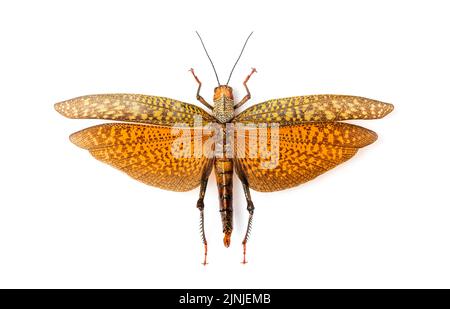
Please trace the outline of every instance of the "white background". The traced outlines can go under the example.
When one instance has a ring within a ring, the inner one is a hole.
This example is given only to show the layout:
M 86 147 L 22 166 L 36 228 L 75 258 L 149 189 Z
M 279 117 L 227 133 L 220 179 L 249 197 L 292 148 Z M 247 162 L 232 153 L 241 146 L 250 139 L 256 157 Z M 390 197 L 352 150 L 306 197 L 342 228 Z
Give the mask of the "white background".
M 1 130 L 0 287 L 171 288 L 351 288 L 450 287 L 450 231 L 448 119 L 450 112 L 448 95 L 450 67 L 449 10 L 446 1 L 260 1 L 77 1 L 10 1 L 0 3 L 0 124 Z M 204 84 L 202 95 L 211 102 L 215 79 L 209 63 L 195 34 L 196 29 L 202 34 L 221 78 L 225 80 L 249 31 L 255 32 L 231 80 L 238 100 L 244 95 L 242 82 L 252 66 L 259 70 L 248 83 L 252 93 L 251 104 L 278 97 L 325 93 L 360 95 L 396 104 L 395 111 L 383 120 L 356 122 L 379 133 L 379 141 L 361 151 L 351 160 L 309 183 L 293 189 L 269 194 L 252 192 L 256 208 L 254 227 L 248 248 L 249 265 L 241 265 L 241 245 L 247 217 L 241 185 L 235 181 L 235 228 L 230 249 L 223 246 L 216 185 L 211 177 L 206 198 L 206 230 L 209 243 L 209 266 L 201 266 L 203 250 L 198 230 L 197 190 L 186 193 L 175 193 L 146 186 L 95 160 L 88 153 L 70 143 L 67 137 L 73 132 L 102 121 L 66 119 L 54 111 L 53 103 L 85 94 L 121 92 L 160 95 L 195 103 L 196 84 L 187 70 L 193 66 Z

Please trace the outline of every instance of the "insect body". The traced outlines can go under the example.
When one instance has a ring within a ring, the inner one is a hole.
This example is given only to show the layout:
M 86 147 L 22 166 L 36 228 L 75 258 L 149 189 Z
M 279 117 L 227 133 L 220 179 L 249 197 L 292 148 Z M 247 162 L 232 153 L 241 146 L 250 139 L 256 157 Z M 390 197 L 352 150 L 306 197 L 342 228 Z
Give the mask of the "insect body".
M 250 188 L 257 191 L 270 192 L 291 188 L 308 181 L 349 159 L 361 148 L 374 142 L 377 138 L 376 133 L 362 127 L 342 122 L 351 119 L 375 119 L 382 118 L 393 110 L 393 105 L 361 97 L 341 95 L 323 95 L 303 96 L 269 100 L 250 107 L 235 116 L 235 110 L 247 102 L 251 97 L 247 84 L 255 69 L 246 78 L 243 84 L 248 94 L 235 105 L 232 88 L 228 86 L 232 71 L 226 85 L 221 84 L 215 71 L 218 85 L 214 90 L 213 107 L 200 95 L 201 83 L 191 68 L 191 72 L 198 84 L 197 98 L 211 113 L 193 105 L 168 98 L 134 94 L 108 94 L 83 96 L 55 104 L 55 109 L 67 118 L 88 119 L 107 119 L 123 122 L 98 125 L 72 134 L 70 138 L 73 143 L 89 151 L 95 158 L 123 171 L 132 177 L 146 184 L 173 191 L 188 191 L 200 186 L 200 192 L 197 207 L 200 211 L 202 240 L 205 248 L 204 265 L 207 257 L 207 243 L 204 230 L 204 198 L 208 179 L 213 168 L 217 179 L 219 203 L 225 247 L 229 247 L 233 226 L 233 210 L 232 201 L 233 173 L 236 172 L 243 186 L 249 214 L 247 229 L 243 242 L 244 256 L 243 263 L 246 263 L 246 248 L 255 207 L 251 199 Z M 207 124 L 215 124 L 215 134 L 204 134 Z M 251 144 L 238 142 L 255 139 L 258 147 L 252 149 Z M 213 147 L 207 147 L 211 135 L 214 139 Z M 180 135 L 173 128 L 186 131 Z M 238 129 L 240 124 L 246 126 L 244 131 Z M 184 145 L 177 148 L 173 145 Z

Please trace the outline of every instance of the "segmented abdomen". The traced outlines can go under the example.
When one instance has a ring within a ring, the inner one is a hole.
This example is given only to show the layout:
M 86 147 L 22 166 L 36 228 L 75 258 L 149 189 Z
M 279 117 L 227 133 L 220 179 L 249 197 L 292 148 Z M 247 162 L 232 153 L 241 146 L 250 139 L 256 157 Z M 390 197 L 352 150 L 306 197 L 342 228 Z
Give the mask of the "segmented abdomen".
M 232 202 L 233 176 L 233 160 L 227 157 L 227 150 L 229 146 L 226 142 L 225 125 L 222 132 L 224 133 L 221 139 L 216 142 L 216 155 L 214 163 L 214 166 L 219 196 L 220 209 L 222 220 L 223 228 L 223 232 L 232 232 L 232 209 L 233 211 Z
M 229 159 L 216 158 L 214 166 L 215 168 L 215 173 L 217 181 L 219 197 L 220 209 L 222 219 L 223 227 L 223 232 L 232 232 L 232 200 L 233 178 L 233 161 Z

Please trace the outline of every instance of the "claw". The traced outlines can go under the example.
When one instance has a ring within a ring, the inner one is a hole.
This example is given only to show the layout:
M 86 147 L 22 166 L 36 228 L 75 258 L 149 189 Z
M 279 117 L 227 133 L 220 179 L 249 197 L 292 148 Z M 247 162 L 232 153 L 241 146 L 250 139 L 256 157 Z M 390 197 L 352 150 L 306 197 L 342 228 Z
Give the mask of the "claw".
M 198 88 L 197 96 L 199 96 L 200 86 L 201 88 L 201 83 L 197 76 L 195 75 L 194 70 L 193 68 L 192 68 L 187 71 L 190 72 L 191 72 L 194 78 L 199 85 L 199 90 Z
M 246 85 L 246 84 L 252 75 L 252 74 L 257 72 L 255 68 L 252 68 L 250 73 L 246 78 L 243 83 L 246 88 L 248 87 Z M 249 92 L 247 88 L 247 91 L 247 92 L 249 96 Z
M 246 244 L 247 243 L 243 242 L 243 261 L 240 263 L 245 264 L 247 263 L 246 256 Z
M 205 241 L 204 247 L 205 251 L 204 256 L 204 260 L 202 264 L 205 266 L 208 264 L 207 261 L 207 244 Z

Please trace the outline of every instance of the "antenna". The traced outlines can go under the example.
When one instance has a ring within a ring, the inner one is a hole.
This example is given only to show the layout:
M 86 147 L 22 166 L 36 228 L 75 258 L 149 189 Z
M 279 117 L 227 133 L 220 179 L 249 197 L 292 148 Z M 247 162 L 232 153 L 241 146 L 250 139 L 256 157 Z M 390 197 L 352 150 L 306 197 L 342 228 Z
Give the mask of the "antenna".
M 227 86 L 231 78 L 233 72 L 236 66 L 242 55 L 247 43 L 249 39 L 253 33 L 253 31 L 252 31 L 247 38 L 243 46 L 239 56 L 234 65 L 231 71 L 227 82 L 226 84 Z
M 196 32 L 196 33 L 198 36 L 202 45 L 209 60 L 213 68 L 219 87 L 220 86 L 220 82 L 215 68 L 213 63 L 209 55 L 205 46 L 201 37 L 197 31 Z

